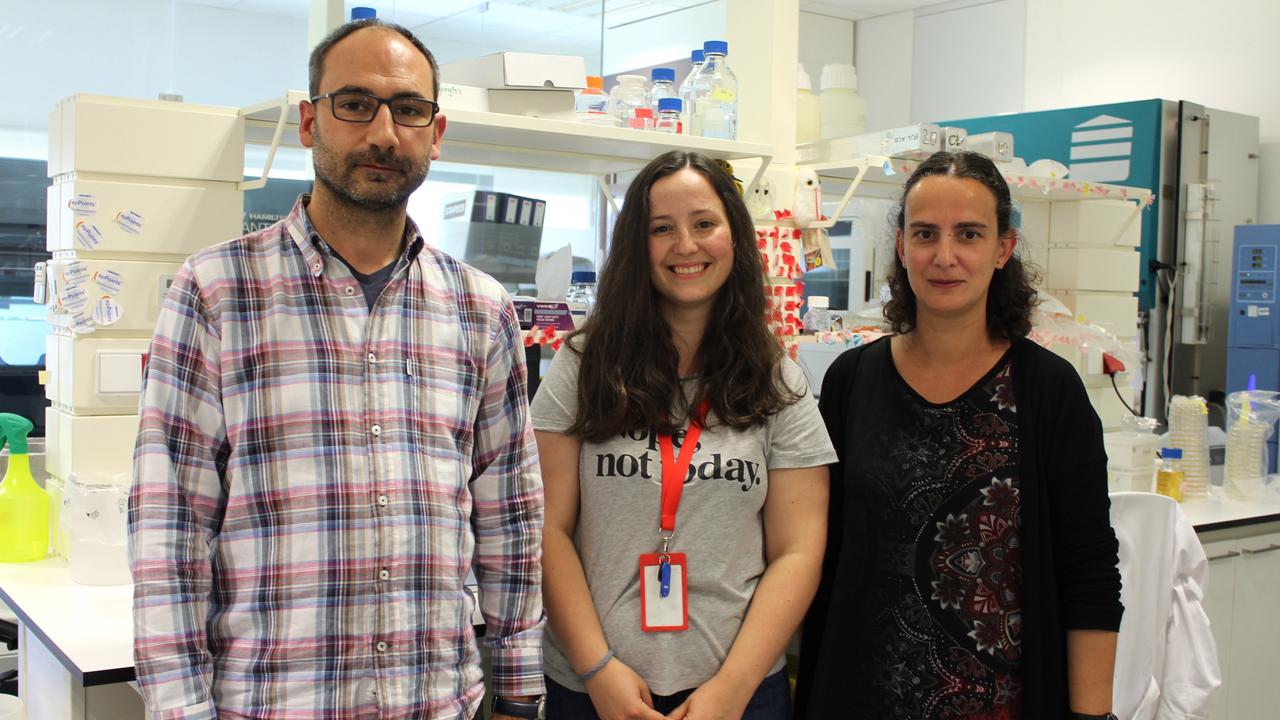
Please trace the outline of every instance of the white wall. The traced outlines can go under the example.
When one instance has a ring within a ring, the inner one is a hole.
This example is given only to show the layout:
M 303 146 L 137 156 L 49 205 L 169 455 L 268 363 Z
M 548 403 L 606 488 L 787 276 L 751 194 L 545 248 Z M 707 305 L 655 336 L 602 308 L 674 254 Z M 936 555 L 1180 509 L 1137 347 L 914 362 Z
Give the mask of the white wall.
M 855 25 L 852 20 L 805 12 L 799 14 L 799 36 L 798 59 L 804 66 L 811 79 L 813 93 L 818 93 L 822 67 L 827 64 L 842 63 L 846 64 L 854 63 L 854 37 Z
M 855 29 L 855 59 L 859 80 L 859 93 L 867 101 L 867 131 L 874 131 L 903 126 L 912 121 L 911 108 L 914 23 L 916 14 L 912 11 L 905 11 L 857 22 Z
M 911 117 L 916 120 L 937 121 L 1020 111 L 1023 107 L 1024 70 L 1023 66 L 1024 0 L 958 0 L 917 10 L 914 17 L 911 98 Z
M 603 44 L 603 75 L 611 75 L 635 69 L 661 65 L 682 59 L 688 63 L 691 50 L 702 47 L 706 40 L 727 38 L 726 0 L 715 1 L 656 16 L 645 20 L 605 29 Z M 729 63 L 733 66 L 735 53 L 745 52 L 747 48 L 737 48 L 731 45 L 729 49 Z

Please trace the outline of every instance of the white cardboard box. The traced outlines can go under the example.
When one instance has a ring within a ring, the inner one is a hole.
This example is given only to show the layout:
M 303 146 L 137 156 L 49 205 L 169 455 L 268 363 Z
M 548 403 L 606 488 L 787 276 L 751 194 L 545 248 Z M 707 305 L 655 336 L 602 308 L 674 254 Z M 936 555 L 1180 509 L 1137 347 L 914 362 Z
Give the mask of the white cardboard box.
M 1069 248 L 1049 247 L 1045 286 L 1052 288 L 1113 292 L 1137 292 L 1140 281 L 1139 273 L 1140 257 L 1138 252 L 1129 249 Z
M 244 122 L 235 108 L 162 101 L 137 100 L 85 94 L 78 94 L 61 101 L 50 114 L 48 175 L 52 177 L 69 172 L 91 172 L 233 182 L 243 181 L 244 157 Z
M 573 90 L 563 89 L 489 89 L 488 94 L 488 105 L 491 112 L 559 120 L 576 121 L 575 96 Z
M 455 109 L 484 112 L 489 111 L 488 91 L 484 88 L 450 83 L 442 83 L 440 87 L 438 101 L 441 107 L 441 112 L 446 114 L 451 110 Z
M 72 173 L 56 177 L 47 191 L 47 248 L 50 252 L 75 251 L 82 257 L 97 254 L 147 254 L 147 260 L 181 261 L 199 249 L 243 235 L 244 195 L 233 183 L 170 184 L 86 180 Z
M 557 88 L 580 89 L 586 87 L 586 72 L 585 59 L 579 56 L 554 55 L 527 53 L 502 52 L 447 64 L 440 71 L 442 81 L 454 84 L 469 85 L 484 88 Z
M 1108 199 L 1054 202 L 1051 213 L 1050 242 L 1055 245 L 1128 248 L 1137 248 L 1141 243 L 1143 211 L 1131 202 Z

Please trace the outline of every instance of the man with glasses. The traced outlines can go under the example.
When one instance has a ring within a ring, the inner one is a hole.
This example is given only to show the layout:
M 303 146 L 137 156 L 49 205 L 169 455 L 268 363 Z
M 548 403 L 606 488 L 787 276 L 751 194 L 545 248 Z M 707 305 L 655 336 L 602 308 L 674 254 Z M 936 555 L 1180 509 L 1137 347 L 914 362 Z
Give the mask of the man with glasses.
M 149 354 L 128 519 L 135 588 L 135 654 L 138 682 L 152 718 L 462 719 L 474 717 L 485 692 L 465 578 L 474 567 L 493 661 L 494 718 L 540 718 L 542 608 L 540 590 L 541 483 L 527 409 L 523 347 L 512 303 L 497 282 L 430 247 L 407 214 L 407 201 L 439 155 L 446 122 L 438 107 L 438 67 L 432 55 L 407 29 L 374 20 L 342 25 L 314 49 L 310 65 L 310 100 L 300 103 L 302 145 L 313 149 L 316 183 L 283 221 L 265 230 L 203 250 L 190 258 L 168 292 Z

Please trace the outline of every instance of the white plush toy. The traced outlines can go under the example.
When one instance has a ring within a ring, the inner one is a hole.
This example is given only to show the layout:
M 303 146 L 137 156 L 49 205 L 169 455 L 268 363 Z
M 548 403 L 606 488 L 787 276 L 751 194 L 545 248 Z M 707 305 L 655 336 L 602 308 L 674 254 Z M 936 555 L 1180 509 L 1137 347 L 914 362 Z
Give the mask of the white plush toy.
M 752 218 L 758 221 L 773 221 L 776 195 L 772 181 L 767 176 L 758 181 L 749 195 L 745 198 L 745 202 Z
M 836 267 L 830 248 L 828 234 L 826 228 L 805 227 L 825 218 L 821 213 L 821 186 L 815 171 L 807 168 L 797 172 L 793 206 L 792 211 L 795 222 L 802 230 L 802 238 L 806 269 L 811 270 L 821 267 Z

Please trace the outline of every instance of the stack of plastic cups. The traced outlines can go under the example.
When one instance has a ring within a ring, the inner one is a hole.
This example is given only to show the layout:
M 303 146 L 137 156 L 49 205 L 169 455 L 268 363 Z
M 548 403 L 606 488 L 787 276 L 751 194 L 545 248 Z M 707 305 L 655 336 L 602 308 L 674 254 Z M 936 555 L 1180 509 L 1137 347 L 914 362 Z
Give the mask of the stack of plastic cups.
M 1185 499 L 1204 497 L 1208 495 L 1209 479 L 1208 432 L 1208 412 L 1205 400 L 1197 396 L 1174 396 L 1171 400 L 1169 416 L 1169 439 L 1166 446 L 1181 448 L 1183 452 L 1182 467 L 1184 473 L 1183 484 L 1183 495 Z

